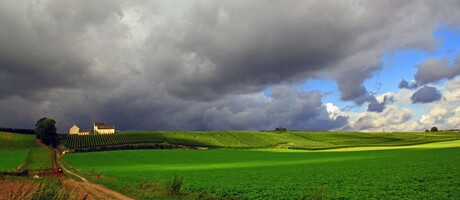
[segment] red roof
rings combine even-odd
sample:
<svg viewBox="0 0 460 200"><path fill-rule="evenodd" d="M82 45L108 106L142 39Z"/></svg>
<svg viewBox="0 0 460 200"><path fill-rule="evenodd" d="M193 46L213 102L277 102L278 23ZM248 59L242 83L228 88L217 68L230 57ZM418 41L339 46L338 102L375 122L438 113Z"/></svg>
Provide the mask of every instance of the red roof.
<svg viewBox="0 0 460 200"><path fill-rule="evenodd" d="M113 125L100 125L102 126L97 126L98 129L115 129L115 126Z"/></svg>

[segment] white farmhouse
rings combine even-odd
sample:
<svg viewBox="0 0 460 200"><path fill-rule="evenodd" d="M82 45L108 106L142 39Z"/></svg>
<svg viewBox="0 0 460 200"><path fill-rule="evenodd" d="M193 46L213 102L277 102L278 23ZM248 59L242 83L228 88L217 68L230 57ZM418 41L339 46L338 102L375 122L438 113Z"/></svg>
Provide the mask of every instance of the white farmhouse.
<svg viewBox="0 0 460 200"><path fill-rule="evenodd" d="M90 131L88 130L80 130L80 128L76 125L74 124L69 130L69 134L84 135L89 135Z"/></svg>
<svg viewBox="0 0 460 200"><path fill-rule="evenodd" d="M114 134L115 132L115 126L113 125L107 125L106 123L102 122L95 122L94 125L94 133L103 134Z"/></svg>
<svg viewBox="0 0 460 200"><path fill-rule="evenodd" d="M74 124L69 130L69 134L79 134L79 132L80 128Z"/></svg>

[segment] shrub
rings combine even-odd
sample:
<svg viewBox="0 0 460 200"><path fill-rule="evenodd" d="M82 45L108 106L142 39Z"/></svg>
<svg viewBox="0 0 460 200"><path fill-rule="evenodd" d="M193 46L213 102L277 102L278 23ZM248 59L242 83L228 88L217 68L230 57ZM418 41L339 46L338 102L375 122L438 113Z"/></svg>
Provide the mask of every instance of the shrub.
<svg viewBox="0 0 460 200"><path fill-rule="evenodd" d="M430 131L433 132L438 132L438 128L436 127L432 127Z"/></svg>
<svg viewBox="0 0 460 200"><path fill-rule="evenodd" d="M181 177L175 174L172 182L167 182L166 185L166 189L167 191L170 196L179 195L183 184L183 177Z"/></svg>

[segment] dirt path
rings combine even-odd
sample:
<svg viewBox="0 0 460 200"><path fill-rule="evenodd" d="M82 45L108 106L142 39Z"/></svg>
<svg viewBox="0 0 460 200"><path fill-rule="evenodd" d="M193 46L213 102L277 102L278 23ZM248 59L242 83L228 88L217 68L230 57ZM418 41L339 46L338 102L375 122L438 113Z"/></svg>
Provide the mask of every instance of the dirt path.
<svg viewBox="0 0 460 200"><path fill-rule="evenodd" d="M95 184L88 182L78 182L72 179L66 179L62 181L64 187L72 194L71 197L73 199L81 199L94 200L103 199L124 200L132 200L132 198L126 196L112 190L106 188L100 185Z"/></svg>
<svg viewBox="0 0 460 200"><path fill-rule="evenodd" d="M64 172L72 175L79 178L83 182L79 182L75 180L70 178L66 178L62 180L62 185L67 191L71 193L71 199L100 200L98 199L125 200L132 200L132 198L126 196L115 191L109 189L101 185L96 184L89 182L83 177L77 174L72 172L64 167L57 158L59 155L53 151L53 154L56 166L61 168Z"/></svg>
<svg viewBox="0 0 460 200"><path fill-rule="evenodd" d="M86 179L83 177L68 170L61 164L60 166L62 170L66 171L65 172L70 174L74 176L79 178L80 180L84 182L88 182L87 179Z"/></svg>

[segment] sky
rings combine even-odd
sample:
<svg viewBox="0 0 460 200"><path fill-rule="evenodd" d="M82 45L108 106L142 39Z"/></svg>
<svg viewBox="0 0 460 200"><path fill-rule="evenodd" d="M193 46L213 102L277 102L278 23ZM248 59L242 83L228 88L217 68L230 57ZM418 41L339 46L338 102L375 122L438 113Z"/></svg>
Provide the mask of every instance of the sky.
<svg viewBox="0 0 460 200"><path fill-rule="evenodd" d="M460 11L460 0L422 1L377 1L355 0L333 1L316 0L300 1L203 1L199 0L143 1L99 0L67 1L52 0L20 1L6 0L0 3L0 127L32 128L40 117L49 117L56 120L58 131L64 133L74 124L85 129L91 128L94 121L101 121L114 125L119 130L271 130L281 126L291 130L330 131L422 131L436 125L439 129L460 129Z"/></svg>

